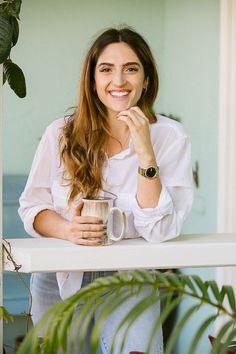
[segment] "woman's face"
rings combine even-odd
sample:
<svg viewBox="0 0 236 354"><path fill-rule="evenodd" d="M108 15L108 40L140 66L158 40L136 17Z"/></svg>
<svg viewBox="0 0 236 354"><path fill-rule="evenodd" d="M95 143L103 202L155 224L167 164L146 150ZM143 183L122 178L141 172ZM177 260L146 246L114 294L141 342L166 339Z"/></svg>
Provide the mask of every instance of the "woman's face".
<svg viewBox="0 0 236 354"><path fill-rule="evenodd" d="M107 108L109 118L116 116L119 112L130 108L131 107L136 105L142 94L142 91L145 86L145 79L143 67L135 52L124 42L112 43L105 48L99 57L95 69L95 89L100 100Z"/></svg>

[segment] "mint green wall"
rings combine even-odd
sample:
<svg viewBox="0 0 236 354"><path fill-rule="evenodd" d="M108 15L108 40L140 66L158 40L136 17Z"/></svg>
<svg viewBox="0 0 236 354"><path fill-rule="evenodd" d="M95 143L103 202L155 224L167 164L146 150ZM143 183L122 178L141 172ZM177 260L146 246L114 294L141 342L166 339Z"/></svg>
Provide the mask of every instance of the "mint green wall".
<svg viewBox="0 0 236 354"><path fill-rule="evenodd" d="M26 77L28 94L25 99L18 99L5 84L4 91L4 173L19 174L27 174L39 139L46 126L53 120L64 115L66 109L74 105L76 101L81 64L84 55L93 37L104 28L125 23L131 25L144 35L150 44L158 64L160 79L160 92L155 106L157 111L175 114L181 117L183 123L192 140L193 154L193 161L198 161L200 166L200 188L196 190L196 197L193 210L184 228L184 233L214 232L216 228L217 186L217 130L218 108L218 57L219 25L219 0L122 0L118 2L113 0L87 1L82 0L58 1L49 1L24 0L22 7L19 44L12 50L12 59L23 68ZM181 335L176 353L185 354L184 348L196 326L196 320ZM191 270L184 271L201 274L205 278L214 277L214 270ZM206 340L199 348L198 354L206 353ZM181 312L186 309L186 305L180 308Z"/></svg>
<svg viewBox="0 0 236 354"><path fill-rule="evenodd" d="M195 193L195 200L192 212L185 225L183 232L188 233L216 232L217 184L217 142L218 108L218 84L219 76L218 72L219 50L219 0L166 0L164 8L163 69L164 73L163 88L161 107L164 112L169 112L180 116L185 127L191 138L192 143L193 161L199 161L200 186ZM181 333L175 353L184 354L193 334L201 322L213 311L206 307L196 315ZM215 277L214 269L186 269L181 272L200 275L204 279L211 279ZM210 348L207 335L213 332L213 326L211 326L200 343L196 354L208 353ZM193 301L187 300L179 307L179 311L182 315Z"/></svg>
<svg viewBox="0 0 236 354"><path fill-rule="evenodd" d="M219 0L166 0L164 11L164 50L163 61L164 65L163 100L163 111L179 115L192 140L193 161L198 161L200 170L200 188L196 190L195 201L192 214L185 226L184 232L214 232L216 228L217 182L217 135L218 113L218 68L219 46Z"/></svg>

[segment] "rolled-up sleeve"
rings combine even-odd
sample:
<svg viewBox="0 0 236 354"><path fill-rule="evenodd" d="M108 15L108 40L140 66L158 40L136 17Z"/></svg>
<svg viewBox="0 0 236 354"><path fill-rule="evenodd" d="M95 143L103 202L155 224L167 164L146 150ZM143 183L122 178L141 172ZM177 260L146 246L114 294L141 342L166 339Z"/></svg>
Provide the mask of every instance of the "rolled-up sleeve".
<svg viewBox="0 0 236 354"><path fill-rule="evenodd" d="M51 146L50 142L48 128L42 138L40 142L34 158L29 176L24 190L20 197L19 201L20 205L18 212L24 224L24 228L28 234L34 237L42 236L35 231L33 226L36 215L41 211L47 209L54 210L51 192L52 168L53 163L52 156Z"/></svg>
<svg viewBox="0 0 236 354"><path fill-rule="evenodd" d="M174 238L180 234L183 224L192 206L193 200L193 181L191 157L191 148L189 140L187 137L182 137L171 145L159 160L160 173L160 177L162 185L162 189L158 203L155 208L140 208L136 198L132 205L132 210L134 217L134 225L140 236L141 236L150 242L162 242Z"/></svg>

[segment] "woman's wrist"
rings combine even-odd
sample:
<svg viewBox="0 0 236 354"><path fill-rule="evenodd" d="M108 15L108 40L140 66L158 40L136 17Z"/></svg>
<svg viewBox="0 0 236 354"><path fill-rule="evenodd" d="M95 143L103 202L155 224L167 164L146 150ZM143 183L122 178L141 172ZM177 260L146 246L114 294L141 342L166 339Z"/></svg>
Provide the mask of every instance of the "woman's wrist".
<svg viewBox="0 0 236 354"><path fill-rule="evenodd" d="M156 159L154 154L150 153L145 153L141 155L139 155L139 166L142 168L146 168L146 167L154 165L155 167L157 164Z"/></svg>

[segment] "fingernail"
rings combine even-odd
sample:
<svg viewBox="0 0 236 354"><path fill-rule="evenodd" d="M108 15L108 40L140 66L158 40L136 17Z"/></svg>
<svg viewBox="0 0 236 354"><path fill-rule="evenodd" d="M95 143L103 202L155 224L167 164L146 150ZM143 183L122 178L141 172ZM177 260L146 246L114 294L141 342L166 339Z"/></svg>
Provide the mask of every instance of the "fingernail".
<svg viewBox="0 0 236 354"><path fill-rule="evenodd" d="M103 228L106 229L107 229L107 225L103 225Z"/></svg>
<svg viewBox="0 0 236 354"><path fill-rule="evenodd" d="M103 234L104 235L105 235L106 237L107 233L105 230Z"/></svg>

